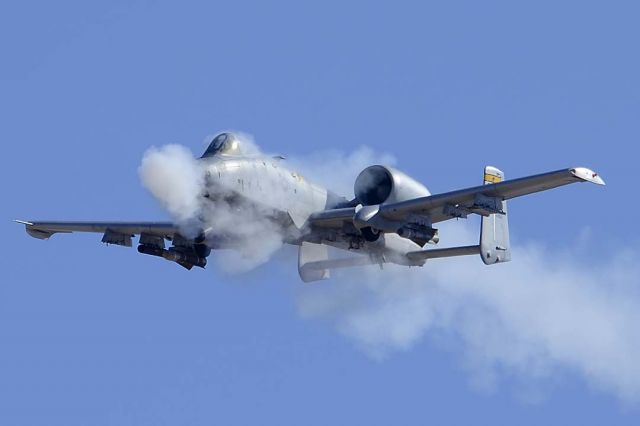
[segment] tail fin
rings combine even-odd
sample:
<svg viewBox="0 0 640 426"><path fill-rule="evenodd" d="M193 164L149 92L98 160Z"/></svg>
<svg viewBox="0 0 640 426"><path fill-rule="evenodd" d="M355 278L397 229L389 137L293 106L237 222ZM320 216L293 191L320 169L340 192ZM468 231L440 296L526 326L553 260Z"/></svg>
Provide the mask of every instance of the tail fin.
<svg viewBox="0 0 640 426"><path fill-rule="evenodd" d="M330 273L329 269L315 266L324 263L329 259L327 246L320 244L316 244L303 242L299 248L298 267L300 277L305 282L309 282L327 279L330 278Z"/></svg>
<svg viewBox="0 0 640 426"><path fill-rule="evenodd" d="M511 260L507 211L506 201L502 201L502 213L494 214L487 216L483 216L481 220L480 252L483 262L488 265L500 262L507 262ZM500 182L504 180L504 173L500 170L491 166L486 166L484 172L484 184L491 184Z"/></svg>

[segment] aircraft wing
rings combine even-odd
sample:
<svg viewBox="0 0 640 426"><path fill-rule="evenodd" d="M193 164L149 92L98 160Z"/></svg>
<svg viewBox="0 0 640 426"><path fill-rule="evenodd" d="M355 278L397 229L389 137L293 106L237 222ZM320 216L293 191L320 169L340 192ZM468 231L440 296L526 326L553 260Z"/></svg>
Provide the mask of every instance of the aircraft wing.
<svg viewBox="0 0 640 426"><path fill-rule="evenodd" d="M131 247L133 237L139 234L138 252L163 258L176 263L187 269L197 266L203 268L207 265L206 258L211 250L204 242L205 234L207 239L211 236L203 231L203 236L195 239L182 236L175 224L168 222L60 222L26 221L16 220L16 222L25 225L26 231L30 236L39 239L47 239L57 233L87 232L92 233L102 233L102 243ZM171 244L170 248L165 248L165 240L169 240Z"/></svg>
<svg viewBox="0 0 640 426"><path fill-rule="evenodd" d="M481 201L490 198L507 200L573 183L589 181L604 186L604 181L594 172L585 168L571 168L485 185L449 192L381 206L381 213L383 217L393 220L399 220L406 219L407 215L412 214L426 215L432 218L430 222L434 223L457 217L463 217L468 213L475 213L482 214L487 210Z"/></svg>
<svg viewBox="0 0 640 426"><path fill-rule="evenodd" d="M422 197L400 202L380 205L375 215L377 222L381 224L380 229L384 229L385 222L391 224L406 223L412 215L416 215L429 218L432 224L454 218L465 217L469 214L474 213L485 216L495 213L500 213L499 208L500 203L496 202L542 191L577 182L590 182L600 185L604 185L604 181L594 171L581 167L576 167L490 184L482 185L449 192ZM311 216L309 224L321 227L341 227L345 222L352 223L357 212L358 208L342 208L317 213Z"/></svg>
<svg viewBox="0 0 640 426"><path fill-rule="evenodd" d="M132 236L144 234L167 239L173 239L174 235L178 233L178 227L169 222L69 222L65 221L59 222L51 222L29 221L16 220L15 222L25 225L26 232L34 238L43 239L49 239L53 234L60 233L87 232L92 233L104 233L103 242L117 244L119 242L106 241L111 236L120 235L127 238L120 238L120 242L124 241L126 243L119 245L131 246L130 242Z"/></svg>

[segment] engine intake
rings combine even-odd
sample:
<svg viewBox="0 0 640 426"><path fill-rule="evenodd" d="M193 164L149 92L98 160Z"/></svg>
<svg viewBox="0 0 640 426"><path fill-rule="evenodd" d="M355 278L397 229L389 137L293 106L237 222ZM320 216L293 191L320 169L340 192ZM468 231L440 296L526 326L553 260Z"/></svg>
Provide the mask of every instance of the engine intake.
<svg viewBox="0 0 640 426"><path fill-rule="evenodd" d="M397 202L430 195L430 193L424 185L405 174L399 171L389 167L378 165L374 165L364 169L357 177L354 186L354 193L358 202L363 205L373 205Z"/></svg>

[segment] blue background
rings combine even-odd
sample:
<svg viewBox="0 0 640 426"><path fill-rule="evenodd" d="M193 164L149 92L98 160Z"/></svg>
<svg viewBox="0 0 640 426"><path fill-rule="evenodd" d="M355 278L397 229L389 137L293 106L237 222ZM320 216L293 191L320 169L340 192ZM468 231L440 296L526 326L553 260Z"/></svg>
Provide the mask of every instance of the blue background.
<svg viewBox="0 0 640 426"><path fill-rule="evenodd" d="M560 190L519 200L510 206L515 241L551 241L558 246L578 238L581 230L590 226L598 253L637 243L637 172L640 100L639 11L638 2L422 2L379 5L372 2L254 2L5 2L0 13L0 101L3 193L0 304L0 424L246 424L250 423L307 424L422 424L427 422L638 424L638 409L621 404L614 395L595 391L570 372L535 405L521 401L507 374L490 394L473 390L453 351L445 351L426 339L409 351L397 353L380 362L370 358L322 321L301 320L292 301L300 283L290 277L297 264L293 256L240 276L227 276L212 268L187 272L175 265L119 247L102 247L99 235L56 236L50 243L31 239L10 219L164 220L169 219L140 184L136 171L146 147L179 142L200 153L205 136L227 128L250 132L267 151L301 155L334 147L349 152L362 145L396 155L398 166L437 192L478 184L484 164L500 165L510 178L580 164L598 169L608 183L606 191Z"/></svg>

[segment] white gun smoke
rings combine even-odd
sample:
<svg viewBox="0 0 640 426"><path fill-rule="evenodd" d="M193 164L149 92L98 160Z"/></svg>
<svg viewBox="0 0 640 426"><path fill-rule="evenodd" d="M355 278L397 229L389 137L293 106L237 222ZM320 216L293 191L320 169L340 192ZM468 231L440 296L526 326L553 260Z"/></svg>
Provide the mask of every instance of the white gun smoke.
<svg viewBox="0 0 640 426"><path fill-rule="evenodd" d="M198 216L201 205L201 197L204 186L204 175L200 166L189 149L183 146L174 144L164 146L160 148L152 147L146 151L139 169L139 173L142 183L180 225L186 225Z"/></svg>
<svg viewBox="0 0 640 426"><path fill-rule="evenodd" d="M341 271L336 279L313 286L298 287L297 306L302 317L331 321L340 333L351 338L373 358L382 359L395 351L408 350L428 335L436 335L450 342L461 343L464 350L460 355L463 367L471 373L472 383L479 388L492 389L502 371L530 386L545 380L556 380L563 367L577 373L594 387L614 394L624 402L640 403L640 325L639 252L623 251L608 259L588 264L571 252L532 244L512 247L514 261L486 268L476 257L432 260L421 269L386 266L382 271L375 267L362 268L357 271ZM441 235L458 235L459 243L467 244L477 239L477 229L446 227Z"/></svg>
<svg viewBox="0 0 640 426"><path fill-rule="evenodd" d="M502 373L518 377L526 388L545 380L556 380L557 374L570 370L596 389L611 393L627 403L640 403L640 268L640 253L633 249L621 250L611 257L592 262L577 255L575 245L564 250L531 243L512 246L514 262L485 268L477 258L440 259L428 262L424 268L404 268L386 264L384 270L374 267L338 271L331 280L297 286L296 307L303 318L328 321L343 335L351 339L371 357L382 360L396 351L408 350L430 335L463 351L456 351L475 386L487 389L495 386ZM186 148L169 146L147 151L140 168L142 182L178 222L188 226L201 208L202 185L195 162ZM215 265L229 271L245 270L265 262L280 247L282 239L268 221L250 210L243 213L223 205L210 207L214 226L234 229L241 242L238 252L227 251L215 252L210 258L223 259ZM361 148L349 156L334 152L289 161L310 178L347 196L353 193L351 186L358 173L371 163L393 164L393 157L376 155L371 149ZM478 238L478 230L460 222L440 227L447 244L468 244Z"/></svg>
<svg viewBox="0 0 640 426"><path fill-rule="evenodd" d="M139 173L142 183L171 215L183 235L194 239L202 230L210 230L212 235L223 235L234 242L235 250L221 250L211 257L218 268L230 273L235 273L248 271L269 260L273 254L282 246L282 236L278 227L268 218L266 213L257 209L233 206L224 199L212 201L202 196L206 193L203 164L196 159L188 148L178 145L168 145L158 148L153 146L145 152L139 169ZM240 140L244 154L255 156L262 155L250 136L240 133L234 133Z"/></svg>

